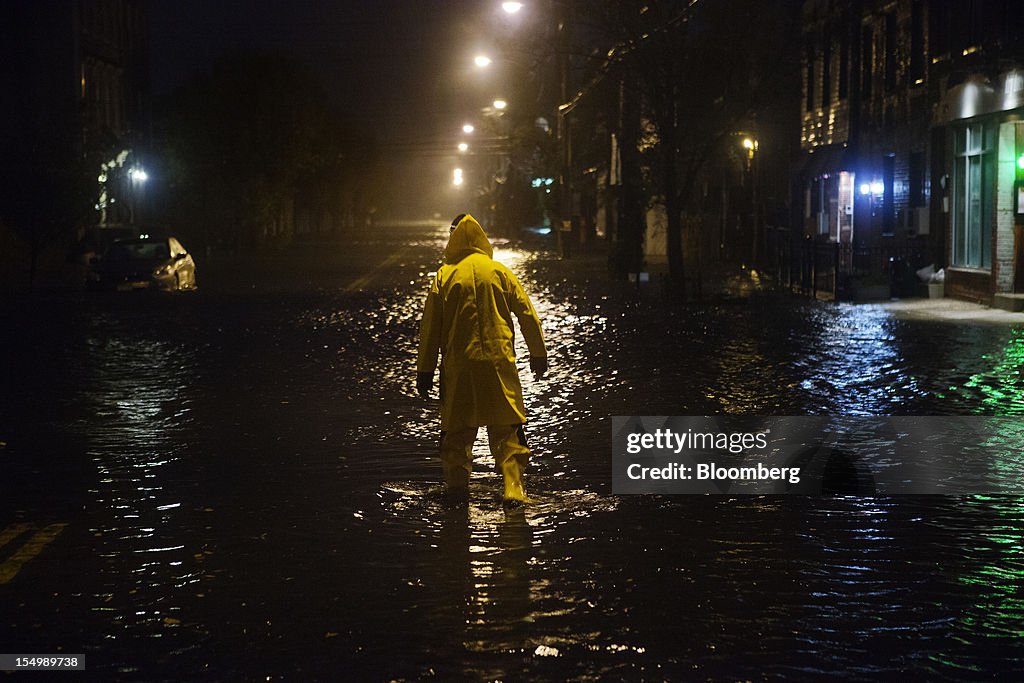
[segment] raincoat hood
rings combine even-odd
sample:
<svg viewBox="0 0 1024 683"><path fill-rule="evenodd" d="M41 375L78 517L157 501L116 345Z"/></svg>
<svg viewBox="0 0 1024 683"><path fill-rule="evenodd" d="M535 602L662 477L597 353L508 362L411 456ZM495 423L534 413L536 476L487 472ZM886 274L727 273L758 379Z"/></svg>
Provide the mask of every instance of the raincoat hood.
<svg viewBox="0 0 1024 683"><path fill-rule="evenodd" d="M445 263L456 264L470 254L477 253L483 254L489 258L493 258L493 249L486 234L480 224L470 215L466 214L451 233L449 240L444 252Z"/></svg>

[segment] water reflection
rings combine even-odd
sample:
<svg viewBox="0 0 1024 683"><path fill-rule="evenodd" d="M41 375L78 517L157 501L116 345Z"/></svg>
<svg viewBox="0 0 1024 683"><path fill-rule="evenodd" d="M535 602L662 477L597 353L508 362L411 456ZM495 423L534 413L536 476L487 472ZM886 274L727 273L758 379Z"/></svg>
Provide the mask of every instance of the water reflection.
<svg viewBox="0 0 1024 683"><path fill-rule="evenodd" d="M101 314L92 319L81 364L85 377L76 401L82 405L82 416L75 425L97 470L96 489L92 489L95 525L88 530L94 538L94 552L103 560L99 570L106 575L103 592L95 593L93 611L111 614L106 638L119 639L135 634L158 638L185 619L180 594L194 589L202 576L194 567L193 554L197 552L196 539L183 535L182 496L188 494L168 474L168 468L182 458L189 448L185 438L196 419L190 403L197 367L194 348L169 341L152 328L151 311L129 309Z"/></svg>
<svg viewBox="0 0 1024 683"><path fill-rule="evenodd" d="M774 395L773 388L783 389L787 383L781 368L764 355L757 330L746 328L729 335L715 355L717 381L705 389L707 399L715 408L710 412L721 413L770 414L776 411L784 402Z"/></svg>
<svg viewBox="0 0 1024 683"><path fill-rule="evenodd" d="M569 619L576 625L594 606L557 578L569 579L575 572L572 543L587 543L585 525L589 515L612 513L617 507L615 499L575 490L568 496L538 493L536 504L525 509L505 510L501 507L496 474L486 477L475 474L470 486L471 500L467 505L447 501L440 486L387 482L379 495L386 516L435 556L438 572L423 574L423 565L401 564L404 584L425 588L422 607L430 603L435 628L443 627L444 637L461 643L461 652L450 664L457 668L448 673L489 680L513 677L529 672L531 659L557 657L561 652L590 648L600 634L561 630L553 625ZM608 652L634 651L633 646L608 645ZM523 666L508 664L511 658Z"/></svg>
<svg viewBox="0 0 1024 683"><path fill-rule="evenodd" d="M30 562L15 581L24 610L1 600L0 637L9 643L45 631L105 658L107 678L245 680L354 678L397 680L575 680L815 678L825 672L861 680L913 673L952 678L1021 669L1023 508L1015 499L611 496L608 416L620 414L814 414L818 415L1020 413L1022 331L894 320L882 309L763 298L686 309L604 279L604 264L567 263L505 243L497 249L538 307L551 349L551 372L538 382L521 363L534 458L525 476L536 505L509 516L500 506L500 481L481 434L469 506L449 507L440 494L437 403L416 397L413 381L419 318L430 275L439 262L448 231L382 232L352 245L290 291L205 289L195 297L155 300L156 312L116 298L39 313L63 319L60 335L2 339L14 390L0 399L7 454L47 452L43 431L77 437L56 458L87 458L84 509L46 552L67 552L84 608L28 609L60 601L26 587L55 582ZM37 488L25 517L55 504L56 495ZM1010 458L993 465L993 477L1020 477L1020 467ZM17 481L32 481L37 473L27 466ZM16 420L44 426L18 431Z"/></svg>
<svg viewBox="0 0 1024 683"><path fill-rule="evenodd" d="M900 407L922 393L912 372L908 372L895 327L896 323L886 312L876 307L849 305L842 305L835 311L821 310L806 330L809 338L800 341L806 350L806 355L796 361L797 369L807 377L799 384L816 406L816 412L855 415L887 415L900 412Z"/></svg>
<svg viewBox="0 0 1024 683"><path fill-rule="evenodd" d="M1024 375L1021 370L1024 366L1024 329L1019 329L1014 331L1004 346L995 353L983 356L986 365L992 364L983 370L974 374L960 386L953 386L949 388L964 397L967 401L977 405L975 411L988 414L1009 415L1024 414Z"/></svg>
<svg viewBox="0 0 1024 683"><path fill-rule="evenodd" d="M967 507L981 507L994 513L994 522L980 532L965 569L959 579L970 598L958 616L955 626L955 638L962 643L986 642L995 648L1006 647L1007 658L992 659L988 652L959 647L935 654L934 661L949 671L956 673L1002 670L1024 671L1024 656L1009 651L1024 635L1024 593L1020 590L1024 582L1024 502L1020 499L977 497L967 502Z"/></svg>

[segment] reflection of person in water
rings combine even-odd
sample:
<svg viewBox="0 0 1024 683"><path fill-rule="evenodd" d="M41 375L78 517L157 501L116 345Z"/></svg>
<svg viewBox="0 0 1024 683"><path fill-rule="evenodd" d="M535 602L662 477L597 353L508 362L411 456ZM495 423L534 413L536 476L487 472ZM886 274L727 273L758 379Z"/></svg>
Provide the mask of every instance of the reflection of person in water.
<svg viewBox="0 0 1024 683"><path fill-rule="evenodd" d="M827 495L876 495L876 488L874 478L869 468L854 455L842 449L833 448L828 455L824 470L821 493Z"/></svg>
<svg viewBox="0 0 1024 683"><path fill-rule="evenodd" d="M425 397L432 387L437 360L441 353L441 457L444 477L449 493L465 498L472 465L472 449L479 427L487 427L490 449L504 482L504 502L512 506L528 502L522 476L530 455L523 428L526 418L522 390L515 361L513 314L517 319L530 354L530 366L536 376L541 376L547 371L547 355L539 318L521 285L508 268L493 260L493 250L480 224L471 216L463 214L454 219L444 257L427 297L422 316L417 371L417 390Z"/></svg>
<svg viewBox="0 0 1024 683"><path fill-rule="evenodd" d="M802 482L790 490L791 493L800 493L830 495L852 495L869 496L877 494L875 478L870 468L852 452L835 446L813 445L805 448L793 458L791 464L800 466Z"/></svg>
<svg viewBox="0 0 1024 683"><path fill-rule="evenodd" d="M470 650L486 649L492 652L510 651L522 647L522 623L528 620L535 608L532 600L531 563L535 554L533 532L523 508L499 511L471 506L446 507L439 518L442 525L437 539L441 572L436 584L444 609L444 638L465 642ZM446 670L443 665L438 672L442 679L491 679L495 676L487 670ZM525 672L513 669L503 672L507 680L529 679Z"/></svg>

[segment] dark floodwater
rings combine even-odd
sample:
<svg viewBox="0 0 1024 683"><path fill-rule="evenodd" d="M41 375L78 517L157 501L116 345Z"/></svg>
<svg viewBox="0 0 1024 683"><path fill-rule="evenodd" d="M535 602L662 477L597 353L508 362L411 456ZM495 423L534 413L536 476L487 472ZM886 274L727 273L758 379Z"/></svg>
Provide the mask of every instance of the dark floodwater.
<svg viewBox="0 0 1024 683"><path fill-rule="evenodd" d="M416 397L412 381L419 309L446 232L406 227L361 244L308 249L302 274L271 260L200 266L200 292L177 296L52 295L3 301L0 416L0 652L83 652L95 680L502 680L847 678L1014 679L1024 672L1024 501L1014 498L617 497L610 494L610 416L620 414L1022 414L1024 330L1000 326L898 321L881 309L761 296L718 305L676 308L603 279L599 260L556 261L549 253L502 247L495 254L519 274L543 318L552 356L550 375L538 383L524 376L535 457L527 484L538 505L506 516L482 438L469 508L449 508L439 497L435 406ZM57 535L3 584L3 567L46 528Z"/></svg>

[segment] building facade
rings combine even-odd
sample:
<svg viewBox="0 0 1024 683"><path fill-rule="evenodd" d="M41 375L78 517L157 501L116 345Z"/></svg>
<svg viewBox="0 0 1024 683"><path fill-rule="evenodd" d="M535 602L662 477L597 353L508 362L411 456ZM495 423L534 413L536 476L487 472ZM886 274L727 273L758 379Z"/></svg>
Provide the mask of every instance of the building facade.
<svg viewBox="0 0 1024 683"><path fill-rule="evenodd" d="M35 0L0 4L0 89L4 94L4 106L0 112L0 132L5 150L12 150L3 163L25 166L40 149L56 148L95 160L92 178L96 179L97 223L131 222L141 187L142 149L148 136L148 91L142 0Z"/></svg>
<svg viewBox="0 0 1024 683"><path fill-rule="evenodd" d="M932 126L935 187L934 214L943 217L947 237L948 293L960 298L986 302L1001 295L1024 292L1024 261L1022 257L1021 220L1016 194L1020 172L1018 162L1024 149L1024 31L1024 8L1015 2L933 3L932 72L941 86L935 93Z"/></svg>
<svg viewBox="0 0 1024 683"><path fill-rule="evenodd" d="M1020 146L1016 122L1021 116L1024 53L1022 8L1010 0L947 2L936 0L808 0L803 7L801 158L797 182L805 237L842 246L841 268L852 278L877 276L899 259L913 269L930 263L946 270L947 295L989 303L996 294L1020 291L1019 239L1014 213L1014 167Z"/></svg>

